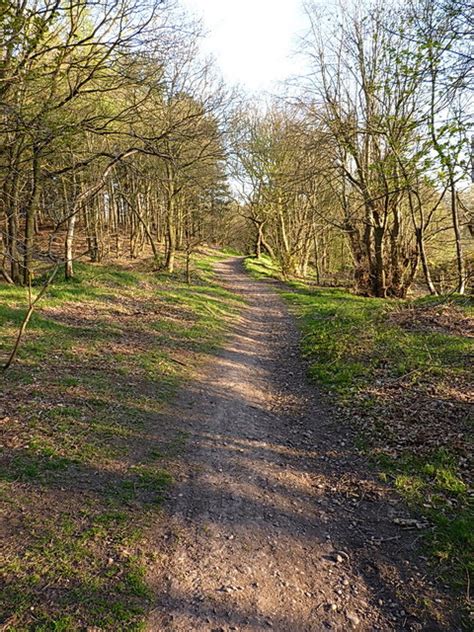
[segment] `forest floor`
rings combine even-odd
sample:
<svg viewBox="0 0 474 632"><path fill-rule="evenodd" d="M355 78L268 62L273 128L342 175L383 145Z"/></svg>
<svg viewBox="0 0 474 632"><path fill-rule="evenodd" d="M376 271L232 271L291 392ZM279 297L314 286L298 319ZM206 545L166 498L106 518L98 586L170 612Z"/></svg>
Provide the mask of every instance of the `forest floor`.
<svg viewBox="0 0 474 632"><path fill-rule="evenodd" d="M12 631L138 630L190 632L282 630L296 632L334 630L460 630L459 604L433 570L421 541L431 525L411 507L371 462L358 423L348 423L341 403L349 401L343 380L332 392L328 390L331 363L341 357L336 348L331 361L322 356L319 368L299 355L308 339L299 299L309 311L309 297L296 286L284 294L294 305L289 311L278 282L253 280L243 269L242 260L209 253L199 255L198 275L189 287L179 275L167 278L119 266L82 266L77 283L57 283L35 317L15 368L5 374L0 395L0 414L6 442L0 469L0 498L6 518L2 523L3 595L0 629ZM0 350L6 354L22 313L23 289L0 287ZM307 371L325 385L321 392L306 380ZM334 322L313 311L310 323ZM465 492L456 479L448 479L458 496ZM303 338L292 310L302 320Z"/></svg>
<svg viewBox="0 0 474 632"><path fill-rule="evenodd" d="M0 400L1 449L0 458L0 629L11 631L137 630L150 605L151 593L144 579L149 552L142 545L144 531L160 518L163 496L172 479L163 461L178 457L187 438L179 429L164 433L159 419L164 404L172 398L181 383L222 344L228 325L243 301L222 288L213 278L212 267L223 255L207 251L197 254L192 284L188 286L181 271L173 275L156 274L151 263L123 259L104 264L76 264L76 278L69 282L58 279L39 304L25 335L15 364L0 377ZM5 363L27 306L27 289L0 284L0 361Z"/></svg>

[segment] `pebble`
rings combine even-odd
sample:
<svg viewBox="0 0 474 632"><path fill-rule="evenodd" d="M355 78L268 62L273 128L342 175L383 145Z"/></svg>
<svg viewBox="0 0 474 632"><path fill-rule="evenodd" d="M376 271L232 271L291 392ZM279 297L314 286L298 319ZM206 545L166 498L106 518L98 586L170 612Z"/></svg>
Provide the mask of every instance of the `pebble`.
<svg viewBox="0 0 474 632"><path fill-rule="evenodd" d="M336 554L336 560L339 562L345 561L349 561L349 556L345 551L341 551Z"/></svg>
<svg viewBox="0 0 474 632"><path fill-rule="evenodd" d="M353 626L357 626L360 624L360 620L358 616L354 613L350 612L348 612L347 611L346 616L348 619L353 625Z"/></svg>

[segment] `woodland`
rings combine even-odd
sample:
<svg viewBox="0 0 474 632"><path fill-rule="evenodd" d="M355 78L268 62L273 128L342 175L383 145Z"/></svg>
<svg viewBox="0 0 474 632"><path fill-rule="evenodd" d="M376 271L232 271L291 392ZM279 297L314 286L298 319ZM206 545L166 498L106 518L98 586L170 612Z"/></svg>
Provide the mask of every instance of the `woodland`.
<svg viewBox="0 0 474 632"><path fill-rule="evenodd" d="M254 96L222 79L218 61L202 53L206 28L176 0L0 0L0 503L2 507L0 631L133 630L328 630L468 630L472 624L472 398L474 234L473 12L466 0L426 0L302 3L306 24L298 39L291 76L271 94ZM193 463L197 474L215 466L215 477L231 475L237 462L245 473L268 461L246 445L249 432L238 425L248 411L264 426L266 413L286 415L288 406L296 424L281 447L276 434L268 451L298 453L303 465L286 471L289 498L314 475L318 479L304 498L309 513L333 501L341 535L334 575L351 563L355 573L329 588L333 573L312 577L325 599L300 584L298 598L309 600L313 619L290 619L292 601L272 624L273 610L233 620L226 600L245 593L226 584L215 589L224 606L199 595L203 619L191 625L174 612L166 628L149 617L172 602L158 595L170 577L159 575L159 557L186 540L186 527L155 536L170 498L197 496L172 490L191 466L188 451L213 436L226 452L237 435L233 461ZM234 378L236 346L228 343L245 314L250 314L245 333L256 350L241 360L240 379L251 395L237 395L234 419L230 387L221 402L226 427L192 430L219 379ZM325 424L308 428L298 439L299 402L305 401L306 375ZM357 529L388 509L385 531L365 537L361 552L355 547ZM296 536L301 515L282 508L279 521L289 520L289 531L263 538L279 543ZM234 533L214 541L206 527L211 549L233 545L229 565L242 550ZM259 530L244 566L265 574L273 558L257 563ZM185 388L194 388L194 400L184 412L173 403ZM265 374L263 404L251 400L259 375ZM257 497L276 494L267 470ZM249 590L264 590L268 576L255 576ZM314 460L316 436L330 445ZM284 545L287 569L293 566L292 547ZM236 507L222 496L218 502L231 514ZM209 378L206 368L215 364L222 375ZM324 471L335 462L336 485ZM351 609L340 594L353 588ZM346 504L355 521L340 518ZM413 584L404 574L409 566L417 577ZM255 495L237 506L253 508ZM327 559L315 538L313 552ZM300 336L293 349L292 321ZM224 495L229 478L216 485Z"/></svg>
<svg viewBox="0 0 474 632"><path fill-rule="evenodd" d="M200 29L177 8L161 3L114 2L6 2L2 4L1 243L1 274L6 282L27 285L51 263L63 262L66 278L73 277L76 257L98 262L111 253L137 258L150 248L158 266L172 273L176 251L190 252L204 242L233 247L245 253L267 253L280 263L284 275L315 275L317 281L352 282L356 291L368 296L404 298L417 282L431 294L448 291L465 292L472 266L472 204L470 142L472 79L472 23L466 4L457 1L409 3L404 9L368 5L366 12L343 10L329 20L319 16L316 6L307 5L308 30L299 44L309 72L290 79L284 93L261 104L244 99L220 80L211 62L199 56Z"/></svg>

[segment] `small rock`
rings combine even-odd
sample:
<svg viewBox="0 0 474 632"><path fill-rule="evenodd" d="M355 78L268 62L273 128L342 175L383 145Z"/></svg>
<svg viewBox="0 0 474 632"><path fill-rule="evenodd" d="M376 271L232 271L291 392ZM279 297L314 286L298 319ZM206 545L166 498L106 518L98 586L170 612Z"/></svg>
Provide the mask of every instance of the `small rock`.
<svg viewBox="0 0 474 632"><path fill-rule="evenodd" d="M336 554L336 559L338 563L345 561L349 561L349 555L344 551L338 551Z"/></svg>
<svg viewBox="0 0 474 632"><path fill-rule="evenodd" d="M351 623L354 627L359 625L360 624L360 620L358 616L354 613L350 612L347 612L346 615L347 618Z"/></svg>

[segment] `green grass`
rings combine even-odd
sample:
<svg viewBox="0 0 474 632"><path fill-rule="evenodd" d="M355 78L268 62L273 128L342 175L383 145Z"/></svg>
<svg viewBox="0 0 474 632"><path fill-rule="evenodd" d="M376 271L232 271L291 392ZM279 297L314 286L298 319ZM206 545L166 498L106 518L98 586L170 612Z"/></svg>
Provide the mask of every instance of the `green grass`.
<svg viewBox="0 0 474 632"><path fill-rule="evenodd" d="M360 436L359 447L371 457L384 479L391 482L416 512L425 516L434 527L425 537L433 559L439 560L442 567L461 591L465 591L467 573L473 578L474 516L464 462L469 419L459 393L450 394L449 389L459 384L458 392L470 381L469 360L473 351L472 338L423 327L411 329L399 325L390 315L402 309L436 305L440 299L424 298L414 302L385 300L359 297L341 289L312 288L299 281L289 281L280 291L296 315L302 332L301 349L308 362L310 377L330 391L347 413L348 421L353 424L355 411L369 424L370 432ZM246 259L247 270L257 278L281 278L278 269L266 256L260 260ZM472 301L465 297L453 297L449 304L467 314L473 315ZM400 435L418 429L426 431L428 441L418 440L411 444ZM425 417L417 413L419 401L432 403ZM447 405L437 411L437 402L449 400ZM395 389L395 396L390 399L390 388Z"/></svg>
<svg viewBox="0 0 474 632"><path fill-rule="evenodd" d="M466 577L474 572L472 553L474 549L474 510L469 493L469 489L460 472L456 456L445 449L441 448L421 457L411 454L404 454L396 458L385 455L378 455L374 460L382 471L382 477L386 480L392 480L395 487L415 511L422 514L434 528L426 532L425 541L429 552L449 574L449 580L460 593L464 593L466 585Z"/></svg>
<svg viewBox="0 0 474 632"><path fill-rule="evenodd" d="M246 258L244 264L246 269L257 279L272 278L276 278L281 279L282 277L281 269L277 262L273 261L268 255L263 254L259 259L253 258Z"/></svg>
<svg viewBox="0 0 474 632"><path fill-rule="evenodd" d="M218 285L211 268L226 254L212 252L195 257L192 284L186 285L182 269L172 276L107 265L77 264L75 280L58 279L33 315L14 366L2 375L0 402L5 403L5 448L0 458L0 505L12 527L5 535L1 577L6 588L0 598L0 619L11 631L38 630L77 630L95 627L105 630L140 630L152 596L146 582L146 559L143 538L148 525L160 518L160 505L173 479L168 468L179 458L189 437L178 428L161 427L160 420L163 404L170 400L183 380L190 379L204 354L213 353L225 338L229 323L241 306L241 300ZM26 289L0 285L0 359L7 358L26 307Z"/></svg>

